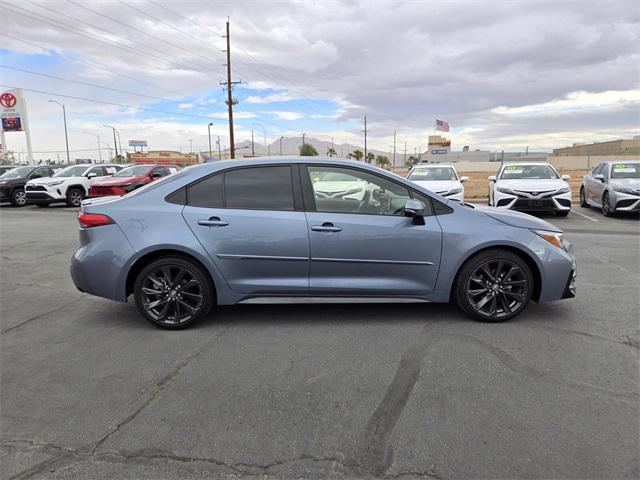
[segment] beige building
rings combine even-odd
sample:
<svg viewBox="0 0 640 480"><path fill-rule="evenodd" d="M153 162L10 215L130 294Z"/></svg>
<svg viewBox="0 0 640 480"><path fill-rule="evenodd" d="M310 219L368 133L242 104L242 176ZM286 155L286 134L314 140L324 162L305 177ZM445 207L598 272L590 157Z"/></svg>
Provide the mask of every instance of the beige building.
<svg viewBox="0 0 640 480"><path fill-rule="evenodd" d="M553 150L552 156L580 156L611 155L615 156L620 155L640 155L640 136L635 136L631 139L621 139L612 141L588 144L574 144L569 147L559 148Z"/></svg>
<svg viewBox="0 0 640 480"><path fill-rule="evenodd" d="M127 153L127 163L144 164L177 165L182 167L199 163L199 155L196 153L189 153L185 154L177 151L151 151L147 152Z"/></svg>

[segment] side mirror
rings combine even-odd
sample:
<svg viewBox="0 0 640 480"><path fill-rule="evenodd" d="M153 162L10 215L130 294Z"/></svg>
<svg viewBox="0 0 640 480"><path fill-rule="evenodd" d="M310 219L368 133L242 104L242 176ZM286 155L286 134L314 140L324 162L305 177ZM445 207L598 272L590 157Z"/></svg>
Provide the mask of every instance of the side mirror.
<svg viewBox="0 0 640 480"><path fill-rule="evenodd" d="M562 180L567 181L571 179L571 176L569 175L563 175L561 176Z"/></svg>
<svg viewBox="0 0 640 480"><path fill-rule="evenodd" d="M152 173L150 176L151 179L155 179L160 178L163 176L159 173Z"/></svg>
<svg viewBox="0 0 640 480"><path fill-rule="evenodd" d="M91 172L87 174L87 178L89 178L89 179L97 177L97 173L95 172Z"/></svg>
<svg viewBox="0 0 640 480"><path fill-rule="evenodd" d="M421 201L416 199L408 199L405 204L404 211L405 216L410 217L422 217L426 208L425 204Z"/></svg>
<svg viewBox="0 0 640 480"><path fill-rule="evenodd" d="M488 177L489 181L494 182L496 182L497 178L494 174L493 176L490 176Z"/></svg>
<svg viewBox="0 0 640 480"><path fill-rule="evenodd" d="M460 182L463 183L469 180L469 177L467 176L461 176L460 178Z"/></svg>
<svg viewBox="0 0 640 480"><path fill-rule="evenodd" d="M594 176L594 178L604 183L605 179L604 175L602 174L598 174Z"/></svg>

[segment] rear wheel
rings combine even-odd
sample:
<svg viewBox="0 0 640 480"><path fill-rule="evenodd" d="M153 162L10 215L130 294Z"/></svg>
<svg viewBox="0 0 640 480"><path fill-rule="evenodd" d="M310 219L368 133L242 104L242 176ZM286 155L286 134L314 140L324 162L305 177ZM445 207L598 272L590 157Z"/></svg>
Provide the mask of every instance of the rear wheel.
<svg viewBox="0 0 640 480"><path fill-rule="evenodd" d="M25 191L21 188L17 188L11 193L10 202L12 206L17 207L24 207L27 203Z"/></svg>
<svg viewBox="0 0 640 480"><path fill-rule="evenodd" d="M187 259L178 257L165 257L154 261L145 267L140 273L136 279L134 287L134 294L136 305L140 313L149 321L159 327L167 329L179 329L187 327L206 315L212 307L214 299L213 288L207 275L199 265Z"/></svg>
<svg viewBox="0 0 640 480"><path fill-rule="evenodd" d="M586 198L584 187L583 186L580 190L579 196L580 200L580 206L583 208L590 208L590 205L587 203Z"/></svg>
<svg viewBox="0 0 640 480"><path fill-rule="evenodd" d="M602 212L605 217L609 217L613 216L613 212L611 208L609 196L608 192L605 192L603 196L602 203Z"/></svg>
<svg viewBox="0 0 640 480"><path fill-rule="evenodd" d="M78 188L71 188L67 193L66 198L66 202L69 207L80 207L81 203L84 198L84 192Z"/></svg>
<svg viewBox="0 0 640 480"><path fill-rule="evenodd" d="M465 313L475 320L486 322L501 322L511 319L524 309L531 297L533 289L533 276L530 269L524 260L517 255L509 251L496 249L482 252L469 259L462 267L458 274L454 287L454 291L456 302Z"/></svg>

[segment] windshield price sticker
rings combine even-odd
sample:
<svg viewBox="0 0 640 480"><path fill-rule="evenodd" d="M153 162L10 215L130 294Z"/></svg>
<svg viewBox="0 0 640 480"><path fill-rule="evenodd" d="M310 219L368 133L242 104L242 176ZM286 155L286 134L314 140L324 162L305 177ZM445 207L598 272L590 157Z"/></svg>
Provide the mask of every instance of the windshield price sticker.
<svg viewBox="0 0 640 480"><path fill-rule="evenodd" d="M505 168L508 173L521 174L523 173L523 169L515 166L509 166Z"/></svg>
<svg viewBox="0 0 640 480"><path fill-rule="evenodd" d="M632 173L636 171L636 168L633 166L627 166L623 164L617 164L613 166L614 172L618 173Z"/></svg>

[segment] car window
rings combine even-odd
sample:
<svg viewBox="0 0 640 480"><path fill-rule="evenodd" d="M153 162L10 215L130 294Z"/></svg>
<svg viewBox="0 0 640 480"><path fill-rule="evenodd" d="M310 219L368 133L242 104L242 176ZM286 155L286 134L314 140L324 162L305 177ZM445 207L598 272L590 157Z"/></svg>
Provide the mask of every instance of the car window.
<svg viewBox="0 0 640 480"><path fill-rule="evenodd" d="M187 204L193 206L211 208L224 208L223 195L223 174L221 173L206 178L196 183L189 186L187 193Z"/></svg>
<svg viewBox="0 0 640 480"><path fill-rule="evenodd" d="M340 167L308 166L307 168L313 190L316 207L316 211L323 212L388 215L404 215L404 205L410 197L410 193L408 189L374 174L354 169ZM326 173L340 173L340 181L325 181Z"/></svg>
<svg viewBox="0 0 640 480"><path fill-rule="evenodd" d="M456 180L458 179L454 170L452 167L414 167L407 178L412 181L439 181Z"/></svg>
<svg viewBox="0 0 640 480"><path fill-rule="evenodd" d="M558 176L554 169L549 165L526 165L507 165L503 170L500 178L505 180L512 179L557 179Z"/></svg>
<svg viewBox="0 0 640 480"><path fill-rule="evenodd" d="M18 178L24 177L28 175L30 171L34 168L30 166L26 166L24 167L17 167L12 169L5 173L1 176L3 179Z"/></svg>
<svg viewBox="0 0 640 480"><path fill-rule="evenodd" d="M167 172L168 171L167 175L169 175L177 172L179 170L175 167L166 167Z"/></svg>
<svg viewBox="0 0 640 480"><path fill-rule="evenodd" d="M224 202L226 208L273 210L294 210L294 202L291 166L270 166L268 167L255 167L238 169L225 172L224 179Z"/></svg>
<svg viewBox="0 0 640 480"><path fill-rule="evenodd" d="M99 176L104 176L103 169L102 167L93 167L89 169L88 169L85 175L86 176L93 174L96 176L101 177Z"/></svg>
<svg viewBox="0 0 640 480"><path fill-rule="evenodd" d="M30 178L33 179L45 177L49 176L49 169L45 167L44 167L36 169L31 175Z"/></svg>
<svg viewBox="0 0 640 480"><path fill-rule="evenodd" d="M87 171L89 167L85 165L73 165L75 166L70 166L62 169L57 172L53 177L61 178L65 178L72 177L81 176Z"/></svg>
<svg viewBox="0 0 640 480"><path fill-rule="evenodd" d="M640 178L640 163L617 163L612 165L611 170L611 178L633 178L637 179Z"/></svg>
<svg viewBox="0 0 640 480"><path fill-rule="evenodd" d="M592 176L599 174L602 169L604 165L604 163L602 163L598 165L591 171Z"/></svg>
<svg viewBox="0 0 640 480"><path fill-rule="evenodd" d="M106 167L102 167L105 173L105 175L112 175L118 172L118 167L114 166L104 166Z"/></svg>

